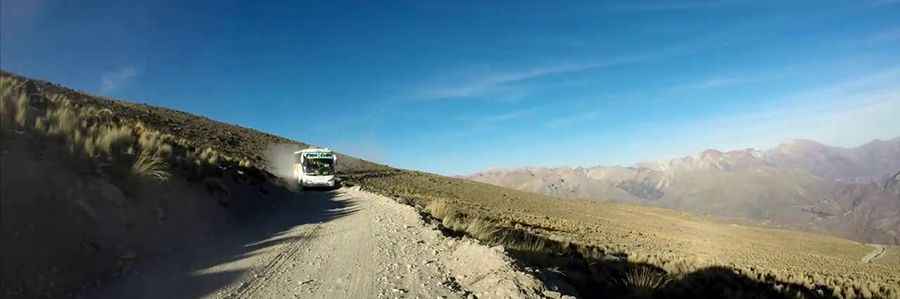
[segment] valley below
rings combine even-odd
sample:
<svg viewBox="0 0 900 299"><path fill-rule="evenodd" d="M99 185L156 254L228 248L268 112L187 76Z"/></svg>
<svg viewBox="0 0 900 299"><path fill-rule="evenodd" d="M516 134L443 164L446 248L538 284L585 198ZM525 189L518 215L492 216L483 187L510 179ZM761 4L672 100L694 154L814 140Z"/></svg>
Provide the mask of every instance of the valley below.
<svg viewBox="0 0 900 299"><path fill-rule="evenodd" d="M487 171L464 177L476 181L558 197L630 203L668 208L734 221L830 234L866 243L900 245L900 137L885 141L877 140L855 148L831 147L807 140L791 140L769 150L761 151L750 149L725 152L710 149L694 156L664 161L641 163L632 167L544 168L529 168Z"/></svg>

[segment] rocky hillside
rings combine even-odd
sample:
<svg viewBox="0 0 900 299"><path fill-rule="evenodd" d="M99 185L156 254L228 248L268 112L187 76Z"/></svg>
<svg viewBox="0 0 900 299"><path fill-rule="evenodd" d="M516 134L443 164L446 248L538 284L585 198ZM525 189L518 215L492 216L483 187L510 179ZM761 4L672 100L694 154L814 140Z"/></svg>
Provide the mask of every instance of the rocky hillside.
<svg viewBox="0 0 900 299"><path fill-rule="evenodd" d="M99 96L94 96L49 82L27 78L0 70L0 78L11 78L24 82L23 88L30 98L40 98L48 94L70 98L81 105L107 108L120 121L138 122L161 133L179 137L178 143L197 149L211 148L225 156L240 159L257 166L268 168L266 152L276 145L286 148L299 149L310 147L312 145L236 125L219 122L208 118L166 108L127 102ZM338 154L341 161L338 165L338 171L344 173L387 169L385 166L342 154Z"/></svg>
<svg viewBox="0 0 900 299"><path fill-rule="evenodd" d="M855 148L832 147L806 140L793 140L766 151L750 149L730 151L707 150L697 155L670 160L642 163L632 167L534 168L489 171L468 176L472 180L565 198L585 198L637 203L677 209L695 213L828 233L864 242L900 244L900 195L898 191L897 174L900 169L900 137L887 141L877 140Z"/></svg>

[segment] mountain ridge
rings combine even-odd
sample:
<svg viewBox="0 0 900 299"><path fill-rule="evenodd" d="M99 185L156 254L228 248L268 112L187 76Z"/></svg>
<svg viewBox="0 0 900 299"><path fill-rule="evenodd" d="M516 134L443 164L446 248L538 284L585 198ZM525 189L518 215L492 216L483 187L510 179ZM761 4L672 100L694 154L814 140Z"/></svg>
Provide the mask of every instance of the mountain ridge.
<svg viewBox="0 0 900 299"><path fill-rule="evenodd" d="M847 148L830 146L807 139L790 139L768 150L746 149L724 151L708 149L694 155L672 159L637 163L631 166L556 167L495 170L478 173L463 177L472 180L565 198L584 198L636 203L670 208L705 215L746 219L764 224L826 233L865 242L900 244L900 192L895 192L897 183L888 179L900 171L900 137L887 140L874 140L856 147Z"/></svg>

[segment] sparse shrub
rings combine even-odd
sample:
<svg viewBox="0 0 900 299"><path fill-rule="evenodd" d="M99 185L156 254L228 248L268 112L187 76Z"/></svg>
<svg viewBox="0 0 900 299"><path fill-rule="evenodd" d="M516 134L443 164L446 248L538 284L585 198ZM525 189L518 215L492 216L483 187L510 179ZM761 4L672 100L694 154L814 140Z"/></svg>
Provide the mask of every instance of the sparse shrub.
<svg viewBox="0 0 900 299"><path fill-rule="evenodd" d="M426 207L426 211L434 217L440 219L444 219L453 212L451 208L446 201L442 200L432 200Z"/></svg>
<svg viewBox="0 0 900 299"><path fill-rule="evenodd" d="M524 230L495 226L493 235L490 239L493 243L502 245L508 248L526 252L543 253L548 246L549 245L547 239Z"/></svg>
<svg viewBox="0 0 900 299"><path fill-rule="evenodd" d="M125 152L130 144L132 144L134 139L130 129L123 127L104 127L99 130L96 142L97 149L103 153L111 156L120 154Z"/></svg>
<svg viewBox="0 0 900 299"><path fill-rule="evenodd" d="M73 102L61 94L48 95L40 105L30 106L30 100L21 88L23 84L12 78L1 78L0 83L0 112L3 116L4 124L8 119L12 125L33 127L35 133L57 137L72 154L82 154L88 158L105 157L114 161L113 169L141 177L146 177L162 181L171 177L167 161L173 152L173 147L165 142L172 137L150 129L139 123L131 125L115 121L112 110Z"/></svg>
<svg viewBox="0 0 900 299"><path fill-rule="evenodd" d="M499 227L498 227L491 222L487 220L480 218L475 218L467 221L463 221L462 226L464 227L464 231L477 239L496 243L501 240L498 240L497 236L500 231Z"/></svg>
<svg viewBox="0 0 900 299"><path fill-rule="evenodd" d="M27 123L28 117L29 105L29 99L25 93L20 93L16 101L16 114L15 119L17 124L21 127L25 127L29 124Z"/></svg>
<svg viewBox="0 0 900 299"><path fill-rule="evenodd" d="M676 277L680 277L697 269L697 261L690 261L683 259L676 259L678 260L662 263L662 268L667 272Z"/></svg>
<svg viewBox="0 0 900 299"><path fill-rule="evenodd" d="M35 130L36 130L41 133L46 133L48 128L47 125L47 121L46 117L37 117L35 120L34 126Z"/></svg>
<svg viewBox="0 0 900 299"><path fill-rule="evenodd" d="M131 172L133 175L151 178L160 181L166 181L170 176L167 167L166 162L161 158L148 150L142 151L131 167Z"/></svg>
<svg viewBox="0 0 900 299"><path fill-rule="evenodd" d="M160 158L167 159L171 157L173 149L171 145L167 144L161 144L157 149L157 154Z"/></svg>
<svg viewBox="0 0 900 299"><path fill-rule="evenodd" d="M241 159L240 163L239 161L239 166L242 168L249 168L253 165L252 164L249 159Z"/></svg>
<svg viewBox="0 0 900 299"><path fill-rule="evenodd" d="M96 156L97 154L97 150L96 141L93 136L96 134L90 133L90 130L86 138L82 144L82 148L84 153L88 158L92 158Z"/></svg>
<svg viewBox="0 0 900 299"><path fill-rule="evenodd" d="M500 225L489 219L481 217L473 217L459 212L444 200L433 200L424 208L433 217L441 220L441 224L445 227L458 232L462 232L474 238L493 245L503 245L505 248L528 252L543 252L548 245L547 240L530 232L520 229L511 228L506 225Z"/></svg>
<svg viewBox="0 0 900 299"><path fill-rule="evenodd" d="M50 127L48 133L52 135L62 136L64 137L73 135L74 131L78 129L78 116L75 111L67 106L64 106L55 110L48 111L48 117L51 121Z"/></svg>
<svg viewBox="0 0 900 299"><path fill-rule="evenodd" d="M210 165L217 165L219 160L219 153L211 148L207 147L201 152L199 156L202 161Z"/></svg>
<svg viewBox="0 0 900 299"><path fill-rule="evenodd" d="M641 265L637 264L637 265L630 267L619 283L626 288L634 291L639 295L647 296L653 294L655 291L664 287L671 281L670 277L663 271L654 268L649 266Z"/></svg>

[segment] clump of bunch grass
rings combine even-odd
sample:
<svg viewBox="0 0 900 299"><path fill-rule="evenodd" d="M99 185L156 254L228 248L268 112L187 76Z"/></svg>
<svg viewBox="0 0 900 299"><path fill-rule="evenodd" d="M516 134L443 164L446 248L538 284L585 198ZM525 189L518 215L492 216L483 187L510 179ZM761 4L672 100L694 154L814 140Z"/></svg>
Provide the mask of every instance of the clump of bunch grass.
<svg viewBox="0 0 900 299"><path fill-rule="evenodd" d="M658 290L663 288L672 281L667 273L649 266L637 264L629 268L619 282L625 288L633 291L638 297L648 297L655 293Z"/></svg>
<svg viewBox="0 0 900 299"><path fill-rule="evenodd" d="M25 93L24 83L12 78L8 77L0 79L0 113L4 121L4 129L7 124L5 120L11 118L15 120L13 124L17 129L31 131L39 135L61 141L71 154L82 156L102 167L110 167L123 170L137 177L144 177L163 182L170 177L168 161L173 149L168 141L171 137L149 129L138 123L131 123L114 120L110 109L90 106L75 102L62 95L54 95L48 98L38 96L31 98Z"/></svg>
<svg viewBox="0 0 900 299"><path fill-rule="evenodd" d="M170 176L166 161L157 155L154 154L150 151L142 151L135 162L132 164L131 171L133 175L152 178L161 181L167 180Z"/></svg>
<svg viewBox="0 0 900 299"><path fill-rule="evenodd" d="M23 100L27 102L27 98L24 98L25 94L22 92L23 82L21 82L12 78L0 78L0 114L3 116L0 120L0 125L4 128L9 128L24 122L23 120L27 111L26 109L20 109Z"/></svg>
<svg viewBox="0 0 900 299"><path fill-rule="evenodd" d="M459 232L464 233L474 238L492 245L500 245L508 249L527 252L544 252L550 245L546 239L521 229L512 228L510 224L499 224L489 219L482 217L474 217L461 212L454 208L451 204L444 200L432 200L424 209L433 217L441 220L441 224L446 228Z"/></svg>

